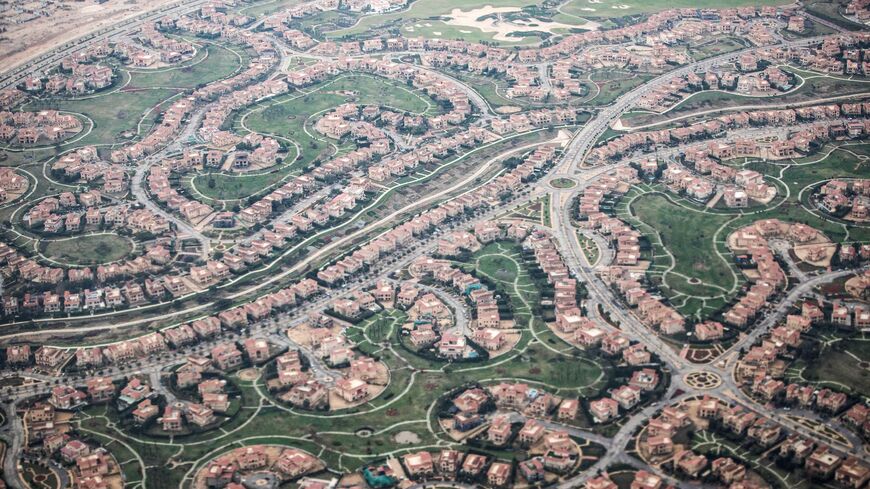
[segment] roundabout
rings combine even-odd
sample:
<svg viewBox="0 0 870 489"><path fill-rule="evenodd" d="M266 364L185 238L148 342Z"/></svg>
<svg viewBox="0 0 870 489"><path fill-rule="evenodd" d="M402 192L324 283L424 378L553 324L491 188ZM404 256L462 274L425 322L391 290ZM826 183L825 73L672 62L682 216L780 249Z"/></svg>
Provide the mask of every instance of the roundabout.
<svg viewBox="0 0 870 489"><path fill-rule="evenodd" d="M708 390L716 388L722 385L722 379L718 374L707 371L694 371L687 374L684 378L687 385L695 389L702 390Z"/></svg>
<svg viewBox="0 0 870 489"><path fill-rule="evenodd" d="M564 177L560 177L554 179L550 181L550 186L557 189L567 189L575 187L578 183L576 181L570 178Z"/></svg>

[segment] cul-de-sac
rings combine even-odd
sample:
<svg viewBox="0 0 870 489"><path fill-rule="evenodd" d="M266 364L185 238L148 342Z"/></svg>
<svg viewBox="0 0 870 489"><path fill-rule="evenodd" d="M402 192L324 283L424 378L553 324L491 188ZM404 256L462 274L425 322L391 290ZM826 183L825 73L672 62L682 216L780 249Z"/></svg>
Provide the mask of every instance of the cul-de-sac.
<svg viewBox="0 0 870 489"><path fill-rule="evenodd" d="M0 2L0 489L870 489L870 0L21 0Z"/></svg>

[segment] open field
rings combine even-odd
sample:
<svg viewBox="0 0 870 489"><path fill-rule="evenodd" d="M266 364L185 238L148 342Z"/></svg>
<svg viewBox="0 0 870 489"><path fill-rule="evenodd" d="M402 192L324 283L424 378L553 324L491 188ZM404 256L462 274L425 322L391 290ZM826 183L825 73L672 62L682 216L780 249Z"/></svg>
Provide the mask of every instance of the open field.
<svg viewBox="0 0 870 489"><path fill-rule="evenodd" d="M661 237L662 243L674 257L673 271L688 277L696 278L705 283L728 287L733 286L733 278L726 264L715 256L713 241L716 232L729 218L707 214L703 212L689 212L669 202L666 197L659 195L644 195L633 202L631 209L634 215L641 221L654 229Z"/></svg>
<svg viewBox="0 0 870 489"><path fill-rule="evenodd" d="M207 173L194 176L191 180L197 192L210 199L227 201L228 200L241 200L255 195L284 180L294 170L292 163L286 163L282 166L265 172L261 172L254 175L216 173ZM291 151L290 157L286 161L291 162L295 159L295 152Z"/></svg>
<svg viewBox="0 0 870 489"><path fill-rule="evenodd" d="M545 36L567 33L576 28L596 28L579 16L563 14L551 8L541 10L542 2L534 0L475 0L471 2L439 2L435 0L419 0L412 3L406 10L374 16L362 16L356 24L351 27L328 32L327 37L339 39L377 30L391 29L407 36L421 36L429 38L457 39L491 42L497 44L514 45L537 44ZM495 14L498 8L500 14L511 12L496 19L487 19L488 15ZM518 12L522 21L515 22L513 12ZM533 19L527 23L524 19Z"/></svg>
<svg viewBox="0 0 870 489"><path fill-rule="evenodd" d="M144 135L159 113L159 105L180 91L172 89L154 88L156 89L124 90L106 95L74 100L50 100L41 104L33 104L33 110L47 108L82 114L93 121L94 127L90 132L76 142L76 146L91 144L110 145L127 140L122 134L126 133Z"/></svg>
<svg viewBox="0 0 870 489"><path fill-rule="evenodd" d="M262 103L251 108L236 120L236 128L241 132L252 131L276 137L289 145L290 153L282 166L267 172L261 172L254 175L212 173L198 175L192 180L198 192L209 199L220 200L230 200L243 199L262 191L279 182L291 171L304 167L317 158L325 160L338 151L338 147L326 137L316 132L313 127L318 117L341 104L350 101L361 104L387 105L395 110L421 114L438 114L442 109L422 94L383 78L363 75L347 75L317 86L308 94L292 93ZM297 147L303 158L297 159Z"/></svg>
<svg viewBox="0 0 870 489"><path fill-rule="evenodd" d="M593 72L591 78L598 87L593 97L588 100L589 105L600 106L609 105L621 95L642 84L653 77L649 75L624 73L605 71Z"/></svg>
<svg viewBox="0 0 870 489"><path fill-rule="evenodd" d="M713 214L691 207L674 203L669 197L659 193L631 193L627 195L617 208L617 216L626 220L644 234L650 243L649 251L641 250L641 258L653 261L646 273L651 280L682 314L689 316L704 317L720 308L735 293L740 283L739 276L731 269L729 252L716 246L725 235L720 229L733 220L733 216Z"/></svg>
<svg viewBox="0 0 870 489"><path fill-rule="evenodd" d="M90 265L113 262L126 257L133 249L132 241L114 234L105 233L41 241L40 246L40 252L45 257L60 263L78 265Z"/></svg>
<svg viewBox="0 0 870 489"><path fill-rule="evenodd" d="M801 361L796 362L786 375L795 381L807 383L816 383L821 387L829 387L863 396L866 398L870 397L870 340L865 334L861 334L854 338L845 338L830 334L825 334L821 339L824 345L819 357L808 363Z"/></svg>
<svg viewBox="0 0 870 489"><path fill-rule="evenodd" d="M181 66L150 70L131 71L131 80L127 88L142 88L163 87L184 89L197 87L231 75L237 70L244 65L248 57L239 47L229 47L216 44L208 44L199 48L200 51L195 58Z"/></svg>
<svg viewBox="0 0 870 489"><path fill-rule="evenodd" d="M469 2L430 0L416 0L405 10L397 12L374 16L363 16L357 24L350 28L339 30L329 33L329 37L340 37L362 33L378 25L401 23L413 19L427 19L431 20L435 17L447 15L453 8L472 9L486 6L501 7L520 7L539 4L536 0L473 0Z"/></svg>
<svg viewBox="0 0 870 489"><path fill-rule="evenodd" d="M689 53L697 60L720 55L746 48L747 46L740 38L729 36L720 36L690 48Z"/></svg>

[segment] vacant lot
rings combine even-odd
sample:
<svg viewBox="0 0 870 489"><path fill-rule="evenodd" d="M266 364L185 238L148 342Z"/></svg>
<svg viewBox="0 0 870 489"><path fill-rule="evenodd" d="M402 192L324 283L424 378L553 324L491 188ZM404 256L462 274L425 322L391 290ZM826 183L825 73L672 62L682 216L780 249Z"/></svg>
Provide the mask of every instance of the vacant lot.
<svg viewBox="0 0 870 489"><path fill-rule="evenodd" d="M50 241L44 241L40 243L40 251L47 258L63 263L78 265L90 265L113 262L125 257L133 250L132 241L113 234L96 234L86 236L74 237Z"/></svg>

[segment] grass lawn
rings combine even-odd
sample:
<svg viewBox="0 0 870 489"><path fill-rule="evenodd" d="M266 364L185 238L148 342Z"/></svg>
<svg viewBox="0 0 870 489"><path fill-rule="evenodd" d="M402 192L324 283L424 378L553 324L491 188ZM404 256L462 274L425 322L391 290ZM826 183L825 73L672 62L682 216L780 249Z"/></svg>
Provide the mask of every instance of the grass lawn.
<svg viewBox="0 0 870 489"><path fill-rule="evenodd" d="M469 1L447 0L416 0L405 10L393 13L362 17L356 25L350 28L337 30L328 34L330 38L340 37L363 33L377 26L382 26L386 24L404 23L413 19L427 19L431 21L435 17L448 15L453 9L458 8L466 11L490 5L494 7L521 7L529 5L539 5L543 2L535 0L473 0ZM419 33L409 33L408 36L415 36ZM462 30L476 30L463 27Z"/></svg>
<svg viewBox="0 0 870 489"><path fill-rule="evenodd" d="M734 280L728 264L716 255L713 240L715 232L731 217L691 211L671 203L666 197L657 194L639 196L631 205L632 214L652 229L640 229L646 235L650 231L657 232L661 237L662 243L673 256L675 263L672 271L701 281L706 284L712 284L728 289L734 285ZM693 295L699 290L693 285L686 282L675 288L689 295ZM667 257L661 257L665 264L669 261ZM651 242L658 242L654 237L650 237Z"/></svg>
<svg viewBox="0 0 870 489"><path fill-rule="evenodd" d="M508 35L509 40L494 40L494 34L482 31L481 29L469 26L449 25L442 21L434 20L426 20L418 22L404 24L401 30L403 35L416 37L420 36L430 39L462 40L470 42L490 42L503 45L517 46L536 45L542 41L541 37L526 32L521 36L514 36Z"/></svg>
<svg viewBox="0 0 870 489"><path fill-rule="evenodd" d="M21 475L27 486L33 489L53 489L60 486L60 482L55 474L49 469L36 464L26 463L22 463L20 471Z"/></svg>
<svg viewBox="0 0 870 489"><path fill-rule="evenodd" d="M575 181L568 178L556 178L551 183L553 187L563 189L568 188L572 188L577 185Z"/></svg>
<svg viewBox="0 0 870 489"><path fill-rule="evenodd" d="M802 373L802 381L817 382L842 390L870 398L870 341L866 338L860 337L854 338L848 338L832 343L824 348L820 356L809 364L800 364L805 368Z"/></svg>
<svg viewBox="0 0 870 489"><path fill-rule="evenodd" d="M847 19L841 14L841 9L845 8L845 2L834 0L810 0L803 5L808 12L836 24L851 30L862 30L864 26Z"/></svg>
<svg viewBox="0 0 870 489"><path fill-rule="evenodd" d="M266 173L260 173L253 175L245 175L218 173L210 173L197 175L191 180L197 191L205 197L216 200L238 200L247 198L260 192L282 181L293 170L296 165L288 164ZM291 152L291 161L295 156L295 152Z"/></svg>
<svg viewBox="0 0 870 489"><path fill-rule="evenodd" d="M455 70L451 70L450 75L460 80L473 86L476 91L494 108L505 106L527 106L528 102L521 100L511 99L502 95L508 87L506 83L503 79L487 76L473 74L463 71Z"/></svg>
<svg viewBox="0 0 870 489"><path fill-rule="evenodd" d="M712 39L708 42L690 48L690 53L698 60L723 54L743 49L747 47L739 38L728 36Z"/></svg>
<svg viewBox="0 0 870 489"><path fill-rule="evenodd" d="M609 76L605 72L597 76L591 77L599 87L600 91L597 95L588 101L589 104L595 106L601 106L610 104L617 98L649 80L653 76L635 74L627 75L616 78Z"/></svg>
<svg viewBox="0 0 870 489"><path fill-rule="evenodd" d="M132 78L127 88L166 87L184 89L197 87L231 75L248 59L241 47L234 47L230 48L215 44L209 44L199 48L202 53L197 53L196 58L182 66L163 69L131 71Z"/></svg>
<svg viewBox="0 0 870 489"><path fill-rule="evenodd" d="M95 235L80 236L52 241L40 241L40 251L45 257L63 263L79 265L90 265L107 263L119 260L127 256L132 251L133 246L130 240L113 234L93 234Z"/></svg>
<svg viewBox="0 0 870 489"><path fill-rule="evenodd" d="M377 77L362 75L350 75L341 77L314 87L315 92L307 94L292 93L272 100L251 110L243 117L245 128L264 134L272 134L295 141L302 150L302 165L307 164L324 151L330 152L326 137L316 134L311 126L316 122L315 118L337 106L350 101L360 104L379 104L405 111L434 115L441 110L426 97L402 85ZM237 127L242 121L236 120Z"/></svg>
<svg viewBox="0 0 870 489"><path fill-rule="evenodd" d="M244 6L236 11L241 15L245 15L256 18L270 14L291 6L297 2L293 0L270 0L272 1L257 2L250 4L243 4Z"/></svg>
<svg viewBox="0 0 870 489"><path fill-rule="evenodd" d="M580 243L581 249L587 261L590 265L594 265L598 260L600 255L600 251L597 245L594 240L587 238L581 234L578 233L578 239Z"/></svg>
<svg viewBox="0 0 870 489"><path fill-rule="evenodd" d="M179 90L161 89L153 89L131 90L125 89L118 92L86 99L76 100L48 100L42 108L48 108L84 114L94 121L94 128L89 134L76 142L76 146L82 146L90 144L110 144L127 141L120 136L122 132L129 131L136 132L140 121L145 113L152 109L157 109L160 104L179 92ZM142 131L139 135L143 137L160 110L152 110L144 120Z"/></svg>
<svg viewBox="0 0 870 489"><path fill-rule="evenodd" d="M480 257L477 262L478 269L487 275L498 279L504 282L512 282L516 279L519 272L517 264L514 260L498 255L486 255Z"/></svg>
<svg viewBox="0 0 870 489"><path fill-rule="evenodd" d="M317 158L326 161L338 151L334 141L316 132L313 127L318 117L337 106L349 101L361 104L376 104L390 107L396 110L431 115L443 112L442 108L420 93L400 84L382 78L364 75L342 76L314 87L314 92L309 94L291 93L274 99L254 107L235 121L235 130L244 133L245 129L297 142L303 158L293 161L296 157L295 151L291 150L288 160L294 163L277 168L270 172L249 176L226 175L217 173L198 175L193 181L198 191L208 198L219 200L233 200L246 198L262 191L279 182L291 171L304 167Z"/></svg>
<svg viewBox="0 0 870 489"><path fill-rule="evenodd" d="M602 373L601 366L585 358L574 358L556 355L541 345L530 345L525 355L501 365L497 369L499 376L516 377L532 380L537 380L556 387L569 389L593 383Z"/></svg>

